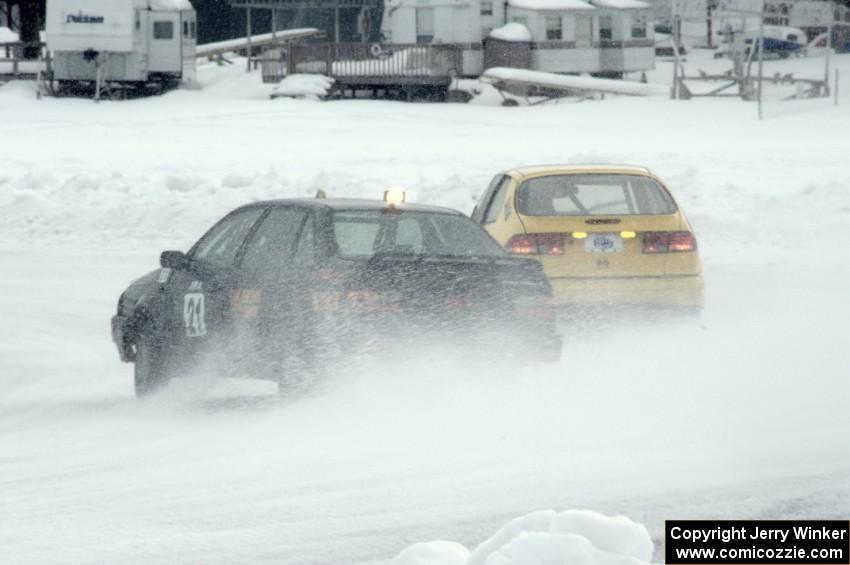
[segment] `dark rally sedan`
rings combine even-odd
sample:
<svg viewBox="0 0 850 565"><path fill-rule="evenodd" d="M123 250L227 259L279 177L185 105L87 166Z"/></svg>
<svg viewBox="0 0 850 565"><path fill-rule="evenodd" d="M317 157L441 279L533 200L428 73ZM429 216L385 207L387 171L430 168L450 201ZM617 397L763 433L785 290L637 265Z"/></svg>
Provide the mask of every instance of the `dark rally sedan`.
<svg viewBox="0 0 850 565"><path fill-rule="evenodd" d="M135 391L138 396L149 394L173 377L201 367L225 376L249 376L277 380L282 386L313 381L322 374L355 355L386 348L386 344L421 344L432 340L471 351L485 345L502 356L520 358L525 362L550 361L560 358L561 341L550 305L551 289L538 261L510 256L484 230L458 211L436 207L376 201L320 198L260 202L237 208L214 225L187 253L168 251L161 254L161 268L133 282L119 299L117 313L112 320L112 334L122 360L135 363Z"/></svg>

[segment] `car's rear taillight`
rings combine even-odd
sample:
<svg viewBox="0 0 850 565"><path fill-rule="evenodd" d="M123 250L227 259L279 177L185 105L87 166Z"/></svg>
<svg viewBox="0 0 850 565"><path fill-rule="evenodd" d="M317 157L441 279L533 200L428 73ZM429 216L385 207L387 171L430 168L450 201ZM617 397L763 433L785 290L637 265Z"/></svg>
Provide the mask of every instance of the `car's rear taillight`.
<svg viewBox="0 0 850 565"><path fill-rule="evenodd" d="M352 311L359 312L398 311L402 308L398 297L390 293L379 293L368 290L361 290L359 291L350 291L345 294L345 300L347 308Z"/></svg>
<svg viewBox="0 0 850 565"><path fill-rule="evenodd" d="M697 243L695 237L691 232L683 231L677 231L673 232L645 232L643 235L643 253L659 253L678 252L693 251L697 249Z"/></svg>
<svg viewBox="0 0 850 565"><path fill-rule="evenodd" d="M345 277L345 273L336 270L328 269L317 269L312 272L313 278L317 281L340 281Z"/></svg>
<svg viewBox="0 0 850 565"><path fill-rule="evenodd" d="M537 234L518 234L513 236L506 245L506 248L510 253L522 255L555 255L564 253L564 234L560 233L539 233Z"/></svg>

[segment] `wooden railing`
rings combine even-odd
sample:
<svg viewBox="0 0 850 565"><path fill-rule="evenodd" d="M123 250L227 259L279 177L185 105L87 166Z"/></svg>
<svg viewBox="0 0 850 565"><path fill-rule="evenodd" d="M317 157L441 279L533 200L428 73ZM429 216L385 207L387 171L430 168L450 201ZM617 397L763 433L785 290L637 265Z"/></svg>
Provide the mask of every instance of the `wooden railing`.
<svg viewBox="0 0 850 565"><path fill-rule="evenodd" d="M14 42L0 43L0 78L11 79L16 79L33 78L38 74L39 70L49 70L50 66L49 56L43 60L39 59L24 59L24 51L28 48L38 48L40 53L46 54L45 44L40 42L19 42Z"/></svg>
<svg viewBox="0 0 850 565"><path fill-rule="evenodd" d="M289 74L302 73L323 74L350 85L355 84L373 85L384 84L388 85L443 84L462 73L462 50L460 46L448 44L444 45L396 44L387 45L360 43L304 43L290 46L287 59L287 70Z"/></svg>

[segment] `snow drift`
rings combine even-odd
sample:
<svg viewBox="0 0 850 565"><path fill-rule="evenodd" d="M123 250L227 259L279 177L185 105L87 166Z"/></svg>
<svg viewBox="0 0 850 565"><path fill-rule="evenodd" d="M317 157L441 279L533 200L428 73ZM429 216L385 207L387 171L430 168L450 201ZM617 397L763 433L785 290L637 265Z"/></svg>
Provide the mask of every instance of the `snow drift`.
<svg viewBox="0 0 850 565"><path fill-rule="evenodd" d="M646 528L623 516L610 517L590 510L569 510L558 513L550 510L536 512L511 520L494 535L470 553L460 544L444 541L416 544L403 551L392 561L392 565L642 565L652 560L653 544Z"/></svg>

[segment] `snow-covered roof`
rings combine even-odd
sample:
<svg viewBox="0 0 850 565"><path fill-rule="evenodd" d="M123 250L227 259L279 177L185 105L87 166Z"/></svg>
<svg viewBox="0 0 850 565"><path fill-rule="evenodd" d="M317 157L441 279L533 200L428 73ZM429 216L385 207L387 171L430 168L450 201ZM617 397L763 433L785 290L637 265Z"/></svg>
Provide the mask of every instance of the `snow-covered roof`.
<svg viewBox="0 0 850 565"><path fill-rule="evenodd" d="M189 0L148 0L148 3L151 9L157 11L172 11L176 10L181 11L194 9Z"/></svg>
<svg viewBox="0 0 850 565"><path fill-rule="evenodd" d="M595 6L607 8L632 9L645 9L651 6L646 2L638 0L590 0Z"/></svg>
<svg viewBox="0 0 850 565"><path fill-rule="evenodd" d="M594 8L589 3L583 0L508 0L509 5L515 8L534 10L591 10Z"/></svg>
<svg viewBox="0 0 850 565"><path fill-rule="evenodd" d="M530 42L532 38L531 34L527 27L520 23L513 22L494 29L490 32L489 37L503 41L518 42Z"/></svg>

